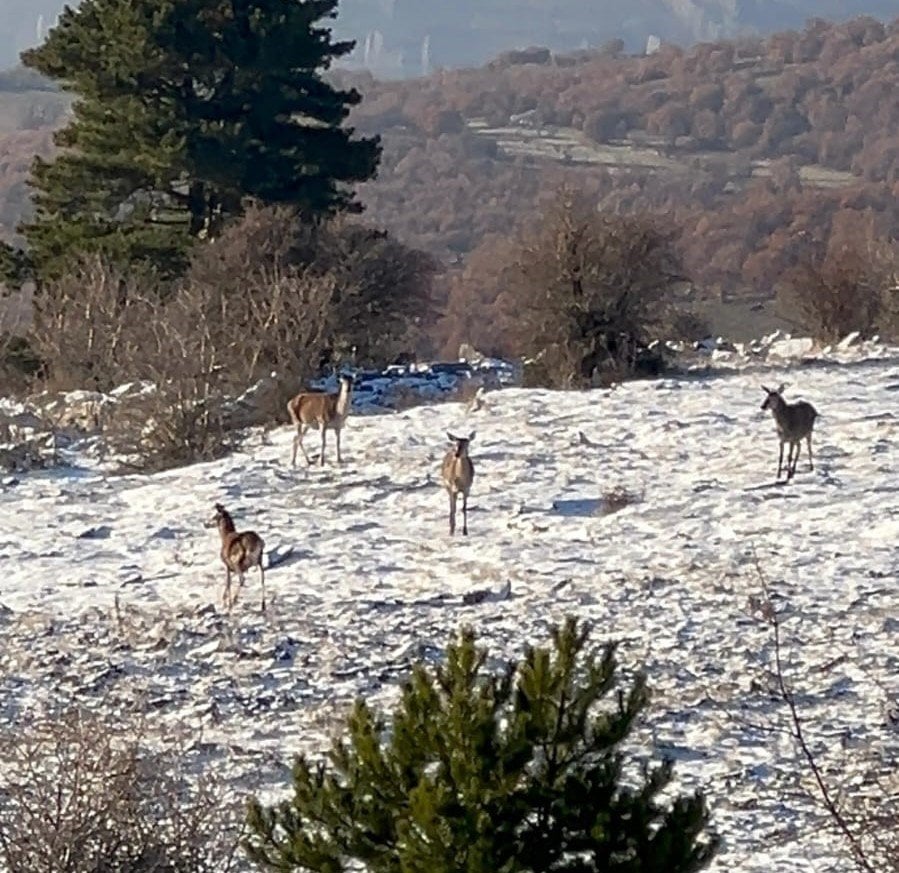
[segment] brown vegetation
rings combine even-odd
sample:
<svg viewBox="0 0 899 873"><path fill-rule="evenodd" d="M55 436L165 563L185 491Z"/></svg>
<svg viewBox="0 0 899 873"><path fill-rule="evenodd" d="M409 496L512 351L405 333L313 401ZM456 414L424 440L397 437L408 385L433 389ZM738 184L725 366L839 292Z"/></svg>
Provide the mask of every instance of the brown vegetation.
<svg viewBox="0 0 899 873"><path fill-rule="evenodd" d="M607 212L655 212L668 214L686 270L699 290L711 299L739 295L772 299L786 270L813 244L826 244L848 223L870 225L872 238L895 236L899 223L899 104L888 96L899 92L899 21L888 27L868 18L840 24L813 23L806 32L681 48L666 46L648 58L583 53L545 65L495 65L475 70L443 71L416 81L378 83L362 76L358 81L366 97L353 116L360 130L384 134L384 155L378 179L362 187L370 218L412 244L426 248L459 265L443 283L448 317L437 337L448 350L467 337L470 324L489 320L477 310L454 301L458 283L477 283L477 270L490 268L490 254L479 252L533 217L563 184L573 185ZM602 153L609 165L525 154L499 143L514 136L513 115L530 113L517 127L522 131L561 132L588 150L616 146L618 151ZM654 168L631 159L638 146L657 158ZM433 123L450 111L466 124ZM513 129L509 135L485 131L479 124Z"/></svg>
<svg viewBox="0 0 899 873"><path fill-rule="evenodd" d="M670 230L650 216L615 216L598 213L588 200L566 189L548 212L546 218L524 233L509 253L500 273L496 307L504 316L505 331L515 353L533 359L544 384L556 387L584 386L621 375L655 375L664 364L648 347L655 335L670 335L675 328L676 295L685 282Z"/></svg>
<svg viewBox="0 0 899 873"><path fill-rule="evenodd" d="M110 447L139 465L157 467L216 457L231 449L231 428L282 420L285 402L305 380L318 374L323 365L352 357L365 363L408 346L430 293L431 260L379 234L351 225L326 226L314 232L300 226L283 210L253 210L219 239L197 249L187 274L172 285L146 272L127 275L96 257L88 257L65 278L45 286L36 294L34 322L26 340L41 363L43 384L56 389L91 388L105 392L126 382L147 383L107 421ZM253 409L241 410L234 399L256 384Z"/></svg>
<svg viewBox="0 0 899 873"><path fill-rule="evenodd" d="M804 31L680 48L665 45L652 56L636 57L606 50L545 59L547 63L494 63L479 69L442 71L421 79L379 83L367 75L334 73L360 88L365 98L351 119L361 134L382 133L385 148L378 179L361 187L369 222L390 231L391 236L352 224L332 224L322 231L294 228L279 242L287 264L303 263L316 277L327 276L347 330L330 330L323 358L385 361L412 348L453 353L466 340L489 352L504 352L516 346L498 307L502 272L515 234L541 216L562 186L572 186L608 215L662 215L697 298L719 302L738 298L780 300L783 312L823 336L844 331L797 307L791 290L803 283L795 265L821 264L824 251L837 263L849 227L858 228L866 246L896 237L899 224L899 67L899 25L861 18L835 25L815 19ZM25 174L33 152L48 148L49 127L37 128L0 141L0 220L8 237L25 202ZM252 269L259 236L230 236L228 259L213 252L199 259L222 259L220 268L202 268L234 288L242 283L242 266ZM525 151L517 146L544 141L537 132L561 134L576 152ZM432 299L429 285L437 264L422 254L413 259L396 239L428 251L448 265ZM437 303L444 313L436 325L423 314ZM862 332L886 329L861 323Z"/></svg>
<svg viewBox="0 0 899 873"><path fill-rule="evenodd" d="M116 722L75 710L42 718L0 734L0 862L8 873L89 873L104 870L132 873L179 871L227 873L235 869L242 826L242 806L223 795L221 783L205 774L188 773L188 753L175 742L168 748L152 748L140 724Z"/></svg>
<svg viewBox="0 0 899 873"><path fill-rule="evenodd" d="M833 247L819 257L812 252L786 274L782 290L784 307L804 329L823 341L834 342L854 331L867 338L876 333L896 336L899 331L899 315L895 302L899 294L899 244L885 240L872 240L857 236L853 242Z"/></svg>

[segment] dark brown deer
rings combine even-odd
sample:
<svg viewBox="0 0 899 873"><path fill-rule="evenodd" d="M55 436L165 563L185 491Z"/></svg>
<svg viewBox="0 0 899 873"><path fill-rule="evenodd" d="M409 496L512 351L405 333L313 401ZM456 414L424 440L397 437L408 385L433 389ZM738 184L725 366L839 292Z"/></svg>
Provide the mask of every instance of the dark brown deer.
<svg viewBox="0 0 899 873"><path fill-rule="evenodd" d="M341 430L350 411L352 396L353 380L351 376L344 375L340 377L339 389L336 394L315 392L299 393L288 402L287 408L292 422L296 428L297 432L293 442L291 465L295 467L297 450L301 449L308 465L312 463L303 445L303 437L307 429L321 429L321 446L320 465L324 466L325 458L326 433L329 428L335 432L337 460L338 464L342 462L340 440Z"/></svg>
<svg viewBox="0 0 899 873"><path fill-rule="evenodd" d="M457 500L459 494L462 494L463 535L468 535L467 520L467 502L474 475L474 466L468 454L469 446L474 439L476 433L472 432L468 438L460 438L447 433L447 437L454 446L447 453L442 463L441 476L444 485L449 495L449 531L452 536L455 532Z"/></svg>
<svg viewBox="0 0 899 873"><path fill-rule="evenodd" d="M237 532L232 517L222 504L216 503L214 515L207 526L217 526L221 539L221 558L226 568L226 584L223 599L224 604L229 611L237 600L239 589L243 587L246 572L253 567L258 567L260 575L262 595L262 612L266 607L263 560L264 542L260 536L252 531ZM239 582L237 591L231 599L231 573L237 573Z"/></svg>
<svg viewBox="0 0 899 873"><path fill-rule="evenodd" d="M780 441L780 446L777 479L780 479L783 466L784 445L789 444L786 469L788 482L795 474L801 447L801 440L806 438L808 451L809 469L814 470L812 451L812 432L818 413L812 405L804 400L788 404L781 395L785 387L782 383L776 390L761 386L767 396L761 406L761 410L770 410L775 421Z"/></svg>

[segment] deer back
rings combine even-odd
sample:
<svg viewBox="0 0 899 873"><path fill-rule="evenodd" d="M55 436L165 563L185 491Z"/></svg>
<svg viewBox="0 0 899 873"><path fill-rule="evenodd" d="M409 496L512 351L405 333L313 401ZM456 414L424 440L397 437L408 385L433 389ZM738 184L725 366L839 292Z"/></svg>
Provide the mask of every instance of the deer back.
<svg viewBox="0 0 899 873"><path fill-rule="evenodd" d="M790 404L785 404L774 412L779 430L783 437L794 441L804 438L811 433L818 414L815 408L809 403L805 401L800 401Z"/></svg>
<svg viewBox="0 0 899 873"><path fill-rule="evenodd" d="M321 393L301 393L294 397L288 404L288 411L294 424L328 424L336 417L337 395Z"/></svg>
<svg viewBox="0 0 899 873"><path fill-rule="evenodd" d="M260 563L264 547L264 543L260 536L251 530L238 533L233 532L223 536L222 549L222 560L232 571L243 572Z"/></svg>

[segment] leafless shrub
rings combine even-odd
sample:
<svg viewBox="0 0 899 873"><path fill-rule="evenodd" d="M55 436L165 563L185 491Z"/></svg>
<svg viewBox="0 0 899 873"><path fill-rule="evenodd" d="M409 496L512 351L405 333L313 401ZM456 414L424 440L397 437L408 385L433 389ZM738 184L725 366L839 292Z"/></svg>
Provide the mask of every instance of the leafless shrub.
<svg viewBox="0 0 899 873"><path fill-rule="evenodd" d="M346 223L304 226L290 210L251 208L240 222L226 229L218 239L195 249L187 272L180 280L163 282L150 273L127 275L96 256L86 256L71 274L43 289L36 297L32 341L44 367L44 387L110 389L125 382L149 381L156 389L118 404L108 419L106 434L112 450L144 469L213 458L231 449L234 429L283 421L286 400L327 362L338 363L352 353L373 358L407 343L415 325L413 314L425 301L434 265L426 256L409 250L382 233Z"/></svg>
<svg viewBox="0 0 899 873"><path fill-rule="evenodd" d="M617 485L609 489L602 494L599 510L599 514L604 515L612 514L621 510L631 505L637 504L643 501L644 497L643 493L636 493L621 485Z"/></svg>
<svg viewBox="0 0 899 873"><path fill-rule="evenodd" d="M233 447L232 428L283 418L284 399L296 388L296 382L312 372L329 329L334 285L332 278L313 275L306 269L281 266L275 256L272 265L251 266L240 278L240 288L216 283L214 274L198 272L176 287L163 287L146 277L144 283L126 279L114 268L93 257L84 261L79 271L45 290L39 297L33 334L39 353L47 365L46 384L62 388L92 386L104 391L127 381L149 381L156 389L122 401L110 412L105 433L111 449L142 468L162 468L183 462L215 458ZM236 408L235 399L263 377L270 380L270 390Z"/></svg>
<svg viewBox="0 0 899 873"><path fill-rule="evenodd" d="M653 336L669 335L676 309L676 292L683 280L672 232L648 216L598 214L594 204L566 189L543 221L523 237L503 277L502 299L515 333L518 353L540 360L529 376L531 383L538 374L548 387L581 387L593 383L605 370L632 375L656 375L665 365L659 351L648 348Z"/></svg>
<svg viewBox="0 0 899 873"><path fill-rule="evenodd" d="M184 751L176 746L160 750L152 750L140 726L127 726L74 710L59 717L45 718L0 734L0 859L7 873L205 873L228 873L236 868L236 853L243 825L240 805L228 799L215 779L204 773L190 778Z"/></svg>
<svg viewBox="0 0 899 873"><path fill-rule="evenodd" d="M876 242L857 241L820 256L811 256L795 267L785 277L781 300L788 314L817 338L826 342L834 342L856 330L865 338L877 333L895 336L899 325L894 299L899 293L895 289L899 282L899 247L882 241Z"/></svg>
<svg viewBox="0 0 899 873"><path fill-rule="evenodd" d="M874 789L873 794L856 780L834 785L832 775L824 766L810 736L808 721L801 712L796 693L787 679L781 618L773 599L769 582L760 561L755 560L755 573L761 594L750 598L750 607L755 617L770 626L773 643L773 679L775 692L787 709L790 732L811 779L810 797L819 807L842 838L854 868L861 873L887 873L899 871L899 801L895 786L886 785L878 771L866 773L864 782ZM847 754L841 749L837 756L841 759ZM895 770L895 762L888 769Z"/></svg>
<svg viewBox="0 0 899 873"><path fill-rule="evenodd" d="M34 315L29 340L35 353L45 366L44 379L45 387L53 389L92 388L104 391L127 379L138 378L139 363L143 351L142 342L147 328L158 316L157 311L163 290L149 273L127 275L95 254L83 257L70 273L36 292L34 298Z"/></svg>
<svg viewBox="0 0 899 873"><path fill-rule="evenodd" d="M247 279L274 270L282 275L292 270L309 282L318 281L331 289L327 321L322 332L320 353L303 367L317 367L320 359L336 364L351 357L359 363L381 363L417 345L421 337L421 320L431 306L431 283L438 266L431 256L406 246L381 231L341 218L321 223L302 223L288 208L250 207L240 222L227 229L213 245L198 249L192 260L189 279L254 297Z"/></svg>

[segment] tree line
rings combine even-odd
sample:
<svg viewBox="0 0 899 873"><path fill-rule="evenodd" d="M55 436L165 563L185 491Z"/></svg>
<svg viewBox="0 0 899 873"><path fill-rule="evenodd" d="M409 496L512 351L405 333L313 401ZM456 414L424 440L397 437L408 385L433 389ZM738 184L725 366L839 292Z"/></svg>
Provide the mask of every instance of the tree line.
<svg viewBox="0 0 899 873"><path fill-rule="evenodd" d="M778 292L784 306L803 326L825 339L892 328L895 313L882 293L896 264L889 237L898 220L890 168L848 187L821 189L805 183L792 151L755 179L733 163L800 140L767 135L743 156L731 134L746 120L762 125L788 106L804 113L805 139L830 133L840 113L871 105L895 71L879 62L899 37L895 28L867 19L832 26L814 22L801 34L661 51L644 59L624 57L619 46L563 58L525 52L476 71L443 72L421 82L384 84L328 70L352 45L331 41L326 22L336 14L336 1L291 5L287 29L273 27L281 6L254 2L239 16L208 0L186 4L87 4L66 14L43 45L24 54L25 68L48 77L74 98L69 122L55 133L56 151L35 161L30 178L35 211L20 226L25 247L0 249L0 269L10 285L31 277L39 286L30 355L16 345L16 362L61 388L89 381L99 389L152 372L168 385L174 376L147 363L154 347L161 366L172 356L141 339L147 306L157 321L199 313L224 344L238 323L245 342L260 349L249 372L230 342L211 355L202 388L192 387L208 409L211 379L222 396L288 362L294 381L342 360L375 365L408 353L454 352L463 341L493 353L527 357L540 384L572 386L657 371L666 363L647 348L657 338L696 338L703 333L702 301L745 287ZM661 137L672 154L697 154L695 172L664 177L631 167L620 172L509 159L468 125L476 115L498 125L522 110L537 124L578 125L593 140L611 141L635 130ZM719 140L703 144L679 122L661 130L656 113L678 107L695 122L712 111L724 126ZM896 122L881 100L865 142L882 142ZM109 347L100 349L90 323L99 310L109 319ZM202 290L248 297L241 315ZM102 26L113 48L100 51L93 36ZM292 310L270 310L271 300L291 301ZM623 268L637 252L643 271ZM830 299L817 294L826 273ZM188 321L181 346L190 347Z"/></svg>

